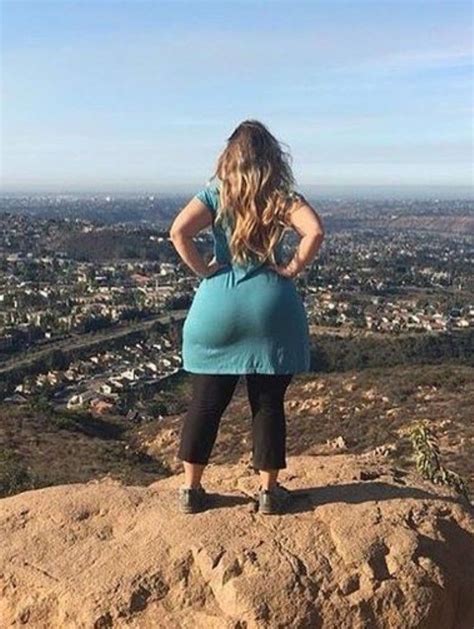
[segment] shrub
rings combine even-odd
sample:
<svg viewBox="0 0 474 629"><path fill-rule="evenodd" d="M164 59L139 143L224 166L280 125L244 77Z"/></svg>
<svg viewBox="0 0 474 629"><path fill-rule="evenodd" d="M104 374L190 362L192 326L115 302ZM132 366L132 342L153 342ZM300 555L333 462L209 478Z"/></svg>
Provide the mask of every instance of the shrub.
<svg viewBox="0 0 474 629"><path fill-rule="evenodd" d="M409 437L414 450L417 471L425 478L436 484L444 484L454 487L457 493L462 494L469 505L470 503L469 496L465 482L460 475L442 465L440 459L440 451L436 436L432 430L426 423L419 421L415 425L411 431Z"/></svg>
<svg viewBox="0 0 474 629"><path fill-rule="evenodd" d="M29 471L19 455L13 451L4 448L0 450L0 496L4 497L15 494L28 489L32 488L33 482Z"/></svg>

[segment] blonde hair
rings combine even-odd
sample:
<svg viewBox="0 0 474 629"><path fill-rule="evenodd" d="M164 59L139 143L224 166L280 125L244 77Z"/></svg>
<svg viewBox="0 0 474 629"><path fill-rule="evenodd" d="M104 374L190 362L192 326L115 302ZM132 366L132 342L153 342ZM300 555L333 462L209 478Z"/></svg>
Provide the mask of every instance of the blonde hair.
<svg viewBox="0 0 474 629"><path fill-rule="evenodd" d="M256 120L246 120L239 124L227 139L227 145L218 158L216 168L211 180L217 177L220 181L219 188L219 207L214 223L231 226L231 236L228 240L230 253L234 263L263 262L270 260L275 264L274 251L276 245L289 225L289 215L295 206L295 201L305 200L303 196L293 190L295 182L291 167L291 154L282 148L282 144L270 132L264 124Z"/></svg>

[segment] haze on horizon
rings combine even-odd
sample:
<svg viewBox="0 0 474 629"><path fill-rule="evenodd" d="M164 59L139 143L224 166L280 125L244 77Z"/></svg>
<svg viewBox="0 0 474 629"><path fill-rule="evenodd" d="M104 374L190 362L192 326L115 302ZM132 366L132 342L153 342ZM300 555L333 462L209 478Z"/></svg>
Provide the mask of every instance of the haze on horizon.
<svg viewBox="0 0 474 629"><path fill-rule="evenodd" d="M2 0L2 88L1 192L79 191L188 193L203 186L214 169L215 161L232 129L244 118L259 118L289 148L298 185L304 190L405 189L472 190L472 4L463 0L414 0L410 2L361 0L308 2L300 0L274 0L265 4L250 0L131 2Z"/></svg>

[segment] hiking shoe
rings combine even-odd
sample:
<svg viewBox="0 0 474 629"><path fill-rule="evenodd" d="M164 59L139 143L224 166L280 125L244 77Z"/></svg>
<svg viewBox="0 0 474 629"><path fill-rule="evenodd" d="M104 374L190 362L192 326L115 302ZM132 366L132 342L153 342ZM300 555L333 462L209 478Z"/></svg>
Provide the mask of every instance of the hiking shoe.
<svg viewBox="0 0 474 629"><path fill-rule="evenodd" d="M260 513L265 514L273 514L284 513L292 498L292 492L278 482L274 486L269 489L263 489L260 485L258 492L258 508Z"/></svg>
<svg viewBox="0 0 474 629"><path fill-rule="evenodd" d="M194 487L180 486L178 493L178 502L179 510L183 513L195 513L204 510L209 504L209 496L204 488L201 484L199 487Z"/></svg>

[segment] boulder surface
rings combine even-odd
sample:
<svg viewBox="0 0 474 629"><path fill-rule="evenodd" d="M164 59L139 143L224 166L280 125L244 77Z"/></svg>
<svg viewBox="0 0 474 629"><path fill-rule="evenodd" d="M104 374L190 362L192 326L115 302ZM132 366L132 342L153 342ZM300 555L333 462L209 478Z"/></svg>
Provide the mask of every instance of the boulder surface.
<svg viewBox="0 0 474 629"><path fill-rule="evenodd" d="M177 490L185 478L180 473L147 486L128 486L110 478L28 491L0 500L0 615L2 627L28 625L36 628L101 628L116 627L197 629L306 628L472 629L474 623L474 522L472 508L458 499L451 489L425 482L410 472L394 469L386 460L348 454L290 457L278 480L295 493L290 513L268 516L258 513L253 496L259 479L245 461L232 465L209 464L202 483L213 496L213 507L199 514L181 514L177 508Z"/></svg>

